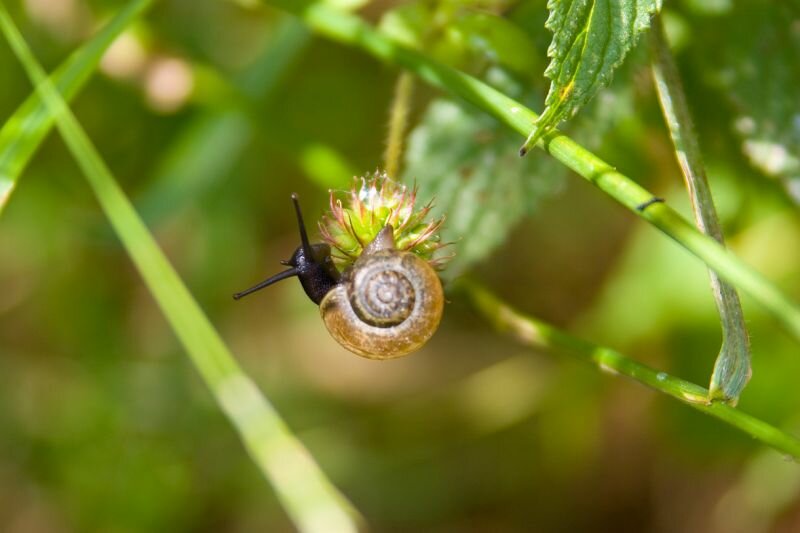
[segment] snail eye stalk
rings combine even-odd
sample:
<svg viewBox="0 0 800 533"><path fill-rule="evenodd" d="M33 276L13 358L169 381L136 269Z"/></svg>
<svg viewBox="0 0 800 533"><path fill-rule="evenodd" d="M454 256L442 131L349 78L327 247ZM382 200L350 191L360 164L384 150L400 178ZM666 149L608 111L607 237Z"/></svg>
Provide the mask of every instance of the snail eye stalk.
<svg viewBox="0 0 800 533"><path fill-rule="evenodd" d="M304 288L314 302L318 303L324 295L337 282L337 276L333 275L335 270L332 264L328 265L324 259L330 255L329 247L325 245L310 245L297 195L293 193L291 197L295 210L301 241L301 245L289 260L281 261L282 265L292 267L270 277L255 286L233 295L236 300L287 278L297 276L299 277Z"/></svg>
<svg viewBox="0 0 800 533"><path fill-rule="evenodd" d="M272 276L252 287L233 295L233 299L237 300L245 296L264 288L277 282L291 277L298 276L299 270L294 267Z"/></svg>
<svg viewBox="0 0 800 533"><path fill-rule="evenodd" d="M313 257L312 248L309 241L306 230L299 202L297 193L292 193L291 197L294 205L301 239L301 244L304 256L309 259Z"/></svg>

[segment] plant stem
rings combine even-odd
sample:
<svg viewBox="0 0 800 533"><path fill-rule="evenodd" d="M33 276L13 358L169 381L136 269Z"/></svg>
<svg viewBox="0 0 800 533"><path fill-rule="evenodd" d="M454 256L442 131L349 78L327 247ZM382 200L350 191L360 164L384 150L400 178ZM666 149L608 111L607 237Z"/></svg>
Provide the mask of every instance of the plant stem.
<svg viewBox="0 0 800 533"><path fill-rule="evenodd" d="M596 345L570 335L544 322L525 315L509 306L477 283L461 279L455 289L464 291L470 298L476 309L499 331L508 333L527 346L568 354L585 361L604 371L625 376L660 392L666 394L695 409L723 421L751 436L761 442L795 458L800 458L800 439L793 436L761 420L745 413L726 403L708 401L708 390L698 385L641 364L612 349Z"/></svg>
<svg viewBox="0 0 800 533"><path fill-rule="evenodd" d="M390 177L397 179L399 175L400 163L403 151L404 138L407 126L413 91L414 77L408 72L401 72L396 82L393 101L391 105L386 149L384 157L384 170Z"/></svg>
<svg viewBox="0 0 800 533"><path fill-rule="evenodd" d="M559 131L554 130L543 137L537 145L633 212L666 234L703 261L721 277L741 289L766 308L796 339L800 341L800 307L773 284L749 267L715 240L699 232L677 212L662 202L654 202L654 195L601 159ZM528 108L477 79L433 60L421 53L408 49L386 37L358 17L321 3L298 0L264 0L269 4L279 7L298 16L316 32L343 43L358 47L382 61L404 67L429 83L460 97L493 116L525 137L531 132L538 115Z"/></svg>
<svg viewBox="0 0 800 533"><path fill-rule="evenodd" d="M218 334L198 305L147 229L77 120L26 44L4 5L0 1L0 27L52 115L65 142L78 163L110 222L167 319L222 409L239 432L250 455L274 487L285 509L300 530L313 532L342 531L356 531L357 513L324 475L308 452L292 433L253 382L242 371Z"/></svg>
<svg viewBox="0 0 800 533"><path fill-rule="evenodd" d="M649 33L652 71L661 107L675 148L676 154L690 197L697 227L724 246L724 240L704 166L698 140L677 67L664 34L661 18L657 15L653 20ZM710 282L720 317L722 329L722 345L715 363L710 385L711 399L721 399L735 403L750 377L750 349L748 335L738 294L733 286L722 280L713 270L709 270Z"/></svg>

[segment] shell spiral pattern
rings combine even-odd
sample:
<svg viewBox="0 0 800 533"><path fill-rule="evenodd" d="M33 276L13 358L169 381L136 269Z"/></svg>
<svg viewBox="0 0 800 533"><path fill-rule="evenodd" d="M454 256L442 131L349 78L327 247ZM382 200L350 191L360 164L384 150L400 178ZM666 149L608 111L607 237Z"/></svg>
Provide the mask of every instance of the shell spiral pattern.
<svg viewBox="0 0 800 533"><path fill-rule="evenodd" d="M441 283L435 271L426 261L411 253L390 249L376 251L362 255L351 268L345 271L342 282L324 298L320 305L321 314L328 330L335 339L347 349L359 355L373 359L387 359L406 355L420 348L435 332L441 319L444 298Z"/></svg>
<svg viewBox="0 0 800 533"><path fill-rule="evenodd" d="M349 295L351 304L355 312L365 323L378 327L389 327L397 325L406 320L412 313L416 299L414 286L403 271L401 261L391 261L399 255L386 251L376 255L365 256L365 260L353 271L352 288Z"/></svg>

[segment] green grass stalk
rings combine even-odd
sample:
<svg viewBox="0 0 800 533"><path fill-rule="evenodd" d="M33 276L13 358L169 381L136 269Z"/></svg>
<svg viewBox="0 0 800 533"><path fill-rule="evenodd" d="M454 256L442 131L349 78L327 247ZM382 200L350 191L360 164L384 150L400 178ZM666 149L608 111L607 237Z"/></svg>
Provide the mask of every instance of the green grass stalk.
<svg viewBox="0 0 800 533"><path fill-rule="evenodd" d="M602 347L572 336L547 323L517 311L477 283L461 279L455 288L468 295L473 305L497 330L509 334L526 346L574 356L610 374L625 376L679 401L697 410L720 420L752 437L762 443L800 460L800 439L793 436L751 415L746 414L728 403L710 401L708 389L639 363L610 348Z"/></svg>
<svg viewBox="0 0 800 533"><path fill-rule="evenodd" d="M299 530L313 532L356 531L359 519L357 513L341 493L329 481L308 452L292 433L257 387L242 371L220 337L164 255L98 153L85 132L35 58L19 32L4 5L0 2L0 28L34 84L39 95L46 104L65 142L81 168L111 224L167 319L224 412L239 432L249 453L273 486L284 507Z"/></svg>
<svg viewBox="0 0 800 533"><path fill-rule="evenodd" d="M652 72L660 103L690 197L696 224L698 228L724 246L723 232L714 203L693 121L678 70L665 36L660 16L655 16L649 32ZM709 273L712 290L720 317L722 332L722 345L714 366L709 389L712 398L735 403L751 376L749 338L738 294L733 286L721 279L712 269Z"/></svg>

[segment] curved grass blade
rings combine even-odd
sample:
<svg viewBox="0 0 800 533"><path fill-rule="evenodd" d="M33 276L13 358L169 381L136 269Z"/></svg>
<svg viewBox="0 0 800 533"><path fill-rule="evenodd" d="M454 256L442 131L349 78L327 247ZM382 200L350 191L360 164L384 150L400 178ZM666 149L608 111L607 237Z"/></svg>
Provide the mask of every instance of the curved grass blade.
<svg viewBox="0 0 800 533"><path fill-rule="evenodd" d="M662 20L657 16L650 32L651 68L659 100L691 200L697 226L702 231L724 245L723 232L714 203L693 121L677 67L662 27ZM751 376L749 337L739 297L735 288L720 278L713 270L709 270L712 290L719 313L722 331L722 345L715 363L709 388L711 398L725 401L735 405Z"/></svg>
<svg viewBox="0 0 800 533"><path fill-rule="evenodd" d="M550 15L544 27L554 32L548 52L551 61L544 73L551 81L551 87L545 101L546 106L520 151L522 156L544 136L564 120L571 117L601 89L609 84L614 72L637 41L640 34L650 26L651 17L661 9L661 0L548 0Z"/></svg>
<svg viewBox="0 0 800 533"><path fill-rule="evenodd" d="M0 215L9 200L19 177L37 149L53 125L53 116L37 93L33 93L5 123L0 131ZM153 0L130 0L99 32L72 54L52 75L52 83L63 96L69 102L82 88L94 72L105 51L118 36L153 4Z"/></svg>
<svg viewBox="0 0 800 533"><path fill-rule="evenodd" d="M572 336L547 323L519 312L476 283L463 278L457 287L467 294L476 310L483 315L497 330L510 334L524 345L574 356L608 373L622 375L669 396L699 411L718 419L751 436L760 442L800 460L800 439L751 415L747 414L724 402L713 402L709 400L709 391L703 387L639 363L610 348L599 346Z"/></svg>
<svg viewBox="0 0 800 533"><path fill-rule="evenodd" d="M242 371L220 337L158 246L82 128L36 60L11 19L4 5L0 2L0 27L55 120L65 142L80 166L110 222L154 297L222 409L239 432L249 453L273 486L284 507L298 528L303 531L321 532L336 531L348 532L357 530L358 514L322 472L310 454L296 438L256 386Z"/></svg>

